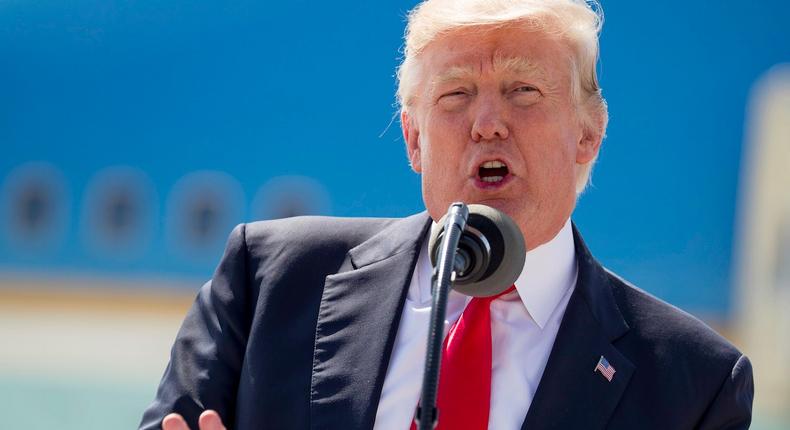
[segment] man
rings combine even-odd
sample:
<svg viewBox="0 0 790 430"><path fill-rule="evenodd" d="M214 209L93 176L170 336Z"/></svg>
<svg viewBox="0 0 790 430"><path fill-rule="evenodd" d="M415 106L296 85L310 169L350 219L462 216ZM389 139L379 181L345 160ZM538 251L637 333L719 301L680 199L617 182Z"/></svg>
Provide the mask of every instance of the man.
<svg viewBox="0 0 790 430"><path fill-rule="evenodd" d="M202 289L175 342L172 357L153 404L146 412L140 428L190 429L251 428L294 429L408 429L418 402L430 299L430 268L424 242L431 220L437 221L454 201L489 204L511 215L523 233L528 252L525 267L512 292L487 303L490 322L488 369L468 376L485 384L482 415L469 418L464 408L441 406L442 397L459 394L440 387L440 423L462 422L454 428L716 429L749 427L753 390L749 360L700 321L644 293L602 268L592 257L569 220L578 193L584 188L605 132L608 114L595 75L601 17L582 0L427 0L410 14L398 91L406 150L413 169L422 176L422 194L428 212L400 220L301 218L243 225L235 229L214 278ZM470 300L453 291L448 306L447 329L460 319L470 326Z"/></svg>

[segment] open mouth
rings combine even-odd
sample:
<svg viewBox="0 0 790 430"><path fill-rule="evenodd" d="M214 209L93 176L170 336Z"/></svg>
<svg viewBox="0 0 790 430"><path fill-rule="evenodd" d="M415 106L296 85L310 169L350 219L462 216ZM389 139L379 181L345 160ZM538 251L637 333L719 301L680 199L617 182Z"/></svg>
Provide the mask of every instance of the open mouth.
<svg viewBox="0 0 790 430"><path fill-rule="evenodd" d="M478 177L480 181L489 184L496 184L501 182L506 178L509 173L507 165L499 160L495 160L493 161L488 161L480 165L478 169Z"/></svg>

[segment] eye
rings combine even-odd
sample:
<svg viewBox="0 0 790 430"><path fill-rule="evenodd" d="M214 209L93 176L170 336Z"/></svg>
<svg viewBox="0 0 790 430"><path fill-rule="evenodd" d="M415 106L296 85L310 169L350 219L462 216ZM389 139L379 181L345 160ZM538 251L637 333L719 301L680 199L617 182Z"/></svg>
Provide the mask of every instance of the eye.
<svg viewBox="0 0 790 430"><path fill-rule="evenodd" d="M462 87L460 88L451 89L444 92L440 92L435 104L445 111L458 111L468 104L472 97L474 91Z"/></svg>
<svg viewBox="0 0 790 430"><path fill-rule="evenodd" d="M441 95L440 97L447 97L462 96L467 94L465 91L461 90L453 90L455 91L448 92Z"/></svg>
<svg viewBox="0 0 790 430"><path fill-rule="evenodd" d="M521 93L529 92L538 91L535 87L527 85L523 85L518 87L514 90L514 92Z"/></svg>
<svg viewBox="0 0 790 430"><path fill-rule="evenodd" d="M531 85L522 84L518 84L511 89L510 98L511 100L518 105L523 106L528 106L538 102L542 95L541 91L537 88Z"/></svg>

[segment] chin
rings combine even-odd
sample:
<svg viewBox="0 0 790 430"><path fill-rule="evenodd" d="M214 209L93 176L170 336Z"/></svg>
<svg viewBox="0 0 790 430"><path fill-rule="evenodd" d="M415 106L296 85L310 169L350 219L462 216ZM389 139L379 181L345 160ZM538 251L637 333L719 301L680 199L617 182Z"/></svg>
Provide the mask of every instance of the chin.
<svg viewBox="0 0 790 430"><path fill-rule="evenodd" d="M525 206L523 203L505 199L485 199L475 203L489 206L503 212L518 222L521 219L527 218L526 213Z"/></svg>

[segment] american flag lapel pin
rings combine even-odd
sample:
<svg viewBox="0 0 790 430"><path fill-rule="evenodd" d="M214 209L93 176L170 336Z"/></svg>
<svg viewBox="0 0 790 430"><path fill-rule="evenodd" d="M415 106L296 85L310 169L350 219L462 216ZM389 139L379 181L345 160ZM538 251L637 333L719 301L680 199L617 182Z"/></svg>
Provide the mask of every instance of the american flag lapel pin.
<svg viewBox="0 0 790 430"><path fill-rule="evenodd" d="M606 378L608 382L611 382L616 371L614 367L606 360L604 356L601 356L593 372L600 372L601 375Z"/></svg>

